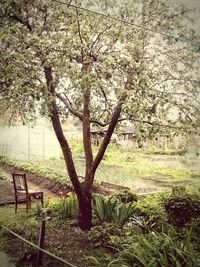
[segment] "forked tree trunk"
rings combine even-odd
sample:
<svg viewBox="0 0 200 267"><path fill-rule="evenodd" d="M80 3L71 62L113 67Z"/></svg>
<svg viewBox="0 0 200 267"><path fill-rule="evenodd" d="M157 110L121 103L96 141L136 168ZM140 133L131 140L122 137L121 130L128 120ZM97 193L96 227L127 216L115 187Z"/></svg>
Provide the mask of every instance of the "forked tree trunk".
<svg viewBox="0 0 200 267"><path fill-rule="evenodd" d="M84 97L84 103L83 126L83 132L84 146L86 161L86 166L85 181L84 185L81 185L74 164L70 147L64 135L60 121L59 116L58 108L56 102L56 94L54 85L53 81L52 68L50 67L44 67L44 72L47 84L48 90L52 97L51 106L51 119L54 130L57 138L60 144L64 157L65 162L69 176L77 196L79 207L79 225L81 229L87 231L91 229L92 223L92 189L94 178L95 173L98 166L102 159L107 147L109 143L113 132L119 119L123 102L125 98L123 95L116 107L109 125L108 130L98 152L96 157L94 161L93 160L90 131L90 114L89 110L90 94L89 90L86 91Z"/></svg>

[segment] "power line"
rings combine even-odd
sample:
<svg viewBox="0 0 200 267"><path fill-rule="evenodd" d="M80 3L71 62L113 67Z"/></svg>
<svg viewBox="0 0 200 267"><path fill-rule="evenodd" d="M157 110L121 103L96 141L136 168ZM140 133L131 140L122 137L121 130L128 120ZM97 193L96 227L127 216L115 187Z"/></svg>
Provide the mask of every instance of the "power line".
<svg viewBox="0 0 200 267"><path fill-rule="evenodd" d="M122 19L112 16L108 14L104 14L97 11L92 10L82 7L72 4L71 5L72 0L69 1L69 3L63 2L59 0L53 0L51 1L66 5L73 8L82 10L93 14L101 16L105 18L112 19L110 20L118 21L125 24L147 31L153 32L161 35L171 39L175 43L179 41L186 42L193 45L194 46L198 48L195 48L195 53L196 51L199 52L200 50L200 42L198 43L196 43L192 42L185 38L181 38L177 36L159 31L154 29L149 28L133 23L127 20Z"/></svg>

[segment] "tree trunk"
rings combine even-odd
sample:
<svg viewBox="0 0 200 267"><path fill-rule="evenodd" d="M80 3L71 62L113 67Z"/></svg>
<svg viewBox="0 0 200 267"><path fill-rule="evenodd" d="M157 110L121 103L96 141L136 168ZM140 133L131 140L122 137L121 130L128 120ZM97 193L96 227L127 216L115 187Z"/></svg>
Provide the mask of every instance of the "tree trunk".
<svg viewBox="0 0 200 267"><path fill-rule="evenodd" d="M81 198L78 198L79 208L79 225L81 229L85 231L89 231L91 229L92 225L92 194L89 192L85 192L87 191L83 190L83 193Z"/></svg>

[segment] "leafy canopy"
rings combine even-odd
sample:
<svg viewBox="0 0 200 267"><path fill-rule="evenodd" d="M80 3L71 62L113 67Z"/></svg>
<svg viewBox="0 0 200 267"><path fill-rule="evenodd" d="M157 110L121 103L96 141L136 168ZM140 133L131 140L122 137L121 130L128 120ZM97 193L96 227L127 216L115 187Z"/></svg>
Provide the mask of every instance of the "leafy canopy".
<svg viewBox="0 0 200 267"><path fill-rule="evenodd" d="M77 5L117 16L134 24L153 29L155 31L148 31L114 20L52 1L38 1L4 0L0 8L1 24L0 36L1 40L1 94L0 99L2 116L5 109L13 120L20 116L24 121L33 120L38 116L50 116L52 96L47 88L44 73L44 67L49 66L53 69L54 81L56 89L56 95L60 116L66 117L70 113L82 120L83 114L83 96L87 89L90 89L89 103L90 117L90 122L97 125L103 126L109 123L117 103L121 101L123 105L120 120L129 119L137 124L138 133L153 133L159 129L159 125L169 125L181 127L197 128L199 120L199 87L200 81L198 72L199 60L199 54L189 42L174 40L155 32L158 31L178 33L178 37L183 32L188 40L196 42L194 31L190 34L186 32L185 24L187 13L184 7L171 8L165 2L152 0L144 1L101 1L101 3L84 1L76 1Z"/></svg>

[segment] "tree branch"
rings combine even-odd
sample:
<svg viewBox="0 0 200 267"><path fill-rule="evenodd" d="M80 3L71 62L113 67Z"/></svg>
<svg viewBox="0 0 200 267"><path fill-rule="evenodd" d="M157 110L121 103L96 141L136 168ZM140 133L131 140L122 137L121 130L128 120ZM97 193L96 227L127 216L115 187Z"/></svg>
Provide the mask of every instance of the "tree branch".
<svg viewBox="0 0 200 267"><path fill-rule="evenodd" d="M92 168L94 173L95 173L96 170L102 159L105 152L110 141L115 128L117 124L121 113L122 107L123 104L126 98L125 94L124 96L121 97L116 107L110 122L109 126L102 143L98 152L95 159L94 160Z"/></svg>
<svg viewBox="0 0 200 267"><path fill-rule="evenodd" d="M79 14L77 9L76 7L77 20L78 32L81 44L81 53L82 63L84 58L83 45L83 38L82 38L80 25L79 18Z"/></svg>
<svg viewBox="0 0 200 267"><path fill-rule="evenodd" d="M184 130L188 130L188 129L187 127L183 127L177 126L166 124L157 123L149 121L144 120L132 119L129 121L134 122L143 123L148 124L154 126L164 127L165 129L165 127L168 128L177 129Z"/></svg>
<svg viewBox="0 0 200 267"><path fill-rule="evenodd" d="M106 26L106 28L97 34L97 35L90 48L90 53L92 53L92 50L95 44L99 39L101 35L113 26L114 25L109 25L111 26Z"/></svg>
<svg viewBox="0 0 200 267"><path fill-rule="evenodd" d="M104 123L94 119L92 119L91 118L90 123L93 123L99 126L104 127L110 124L112 122L110 121L106 123L107 122ZM118 122L124 121L129 119L125 118L120 118L122 119L118 119Z"/></svg>
<svg viewBox="0 0 200 267"><path fill-rule="evenodd" d="M84 102L83 121L83 139L84 149L86 161L86 172L85 176L87 177L86 182L87 185L90 184L91 177L93 180L93 176L90 177L91 172L92 170L93 156L91 143L90 124L90 112L89 108L90 100L90 89L86 89L84 93ZM90 187L91 186L87 187L90 188Z"/></svg>
<svg viewBox="0 0 200 267"><path fill-rule="evenodd" d="M22 19L22 18L15 14L13 15L9 15L10 18L15 20L25 26L26 26L29 31L32 32L32 27L29 22L28 19L26 21Z"/></svg>
<svg viewBox="0 0 200 267"><path fill-rule="evenodd" d="M71 113L72 114L77 117L82 121L83 121L83 114L72 107L66 97L65 99L62 95L61 97L61 94L57 93L56 96L61 100Z"/></svg>
<svg viewBox="0 0 200 267"><path fill-rule="evenodd" d="M55 88L53 82L52 68L50 67L44 67L44 72L48 89L53 98L51 102L51 115L50 115L53 127L57 138L60 144L62 150L70 179L73 185L74 189L77 194L78 198L82 196L82 191L80 182L77 175L72 157L72 154L66 138L64 135L61 124L59 118L56 101L55 97L56 95Z"/></svg>

